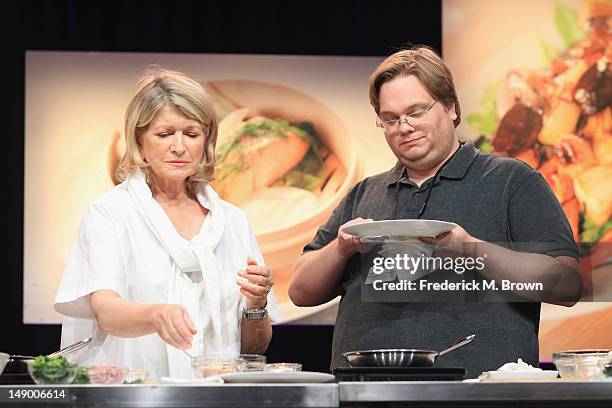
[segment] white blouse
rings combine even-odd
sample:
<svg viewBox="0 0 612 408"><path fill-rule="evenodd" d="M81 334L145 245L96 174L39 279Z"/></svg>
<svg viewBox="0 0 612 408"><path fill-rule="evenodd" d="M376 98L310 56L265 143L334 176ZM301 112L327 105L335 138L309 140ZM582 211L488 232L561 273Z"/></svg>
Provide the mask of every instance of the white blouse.
<svg viewBox="0 0 612 408"><path fill-rule="evenodd" d="M248 256L256 259L259 265L265 265L245 213L238 208L220 199L209 184L203 183L198 184L196 195L201 205L209 211L199 234L189 242L180 236L162 208L153 198L142 172L138 170L127 180L94 201L89 207L81 223L76 241L72 247L54 305L57 311L65 315L62 330L62 348L89 336L94 339L79 357L81 365L115 364L125 367L147 369L152 380L167 376L182 378L193 378L189 356L165 343L156 333L136 338L123 338L104 334L99 331L89 303L89 294L102 289L113 290L125 299L144 304L165 303L181 304L186 308L198 331L188 352L192 355L238 354L240 350L240 321L245 299L236 283L238 270L245 269ZM270 291L267 308L272 321L279 320L280 316L274 296Z"/></svg>

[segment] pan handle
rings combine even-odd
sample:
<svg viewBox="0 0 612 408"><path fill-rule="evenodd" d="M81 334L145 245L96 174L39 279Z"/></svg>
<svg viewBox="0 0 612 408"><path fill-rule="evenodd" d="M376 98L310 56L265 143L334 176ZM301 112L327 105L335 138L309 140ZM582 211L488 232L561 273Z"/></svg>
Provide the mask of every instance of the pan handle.
<svg viewBox="0 0 612 408"><path fill-rule="evenodd" d="M438 353L438 356L440 356L456 349L466 345L470 343L474 340L475 336L475 334L466 337L455 344L443 350Z"/></svg>

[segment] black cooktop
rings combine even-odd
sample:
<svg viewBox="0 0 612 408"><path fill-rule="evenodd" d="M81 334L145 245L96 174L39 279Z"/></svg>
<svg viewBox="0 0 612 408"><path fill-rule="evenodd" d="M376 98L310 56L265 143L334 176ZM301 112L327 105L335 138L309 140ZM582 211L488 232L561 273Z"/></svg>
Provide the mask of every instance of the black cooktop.
<svg viewBox="0 0 612 408"><path fill-rule="evenodd" d="M463 381L466 371L464 368L447 368L425 367L340 367L333 371L337 381L350 382L358 382L371 381L376 382L399 381Z"/></svg>

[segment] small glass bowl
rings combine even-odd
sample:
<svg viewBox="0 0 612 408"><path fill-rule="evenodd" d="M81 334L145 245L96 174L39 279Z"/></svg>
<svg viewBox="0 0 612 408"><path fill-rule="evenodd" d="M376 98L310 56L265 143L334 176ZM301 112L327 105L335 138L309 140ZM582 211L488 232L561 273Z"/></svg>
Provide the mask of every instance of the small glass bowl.
<svg viewBox="0 0 612 408"><path fill-rule="evenodd" d="M252 354L241 354L237 356L239 361L238 370L239 372L250 371L263 371L266 364L266 356L262 355Z"/></svg>
<svg viewBox="0 0 612 408"><path fill-rule="evenodd" d="M201 379L216 375L239 372L256 371L262 371L266 362L266 357L262 355L248 354L242 354L233 356L201 356L192 358L192 367L195 377Z"/></svg>
<svg viewBox="0 0 612 408"><path fill-rule="evenodd" d="M565 379L582 379L587 380L600 379L604 378L603 369L599 362L608 358L609 350L605 349L588 349L586 350L573 350L553 353L553 361L561 377Z"/></svg>
<svg viewBox="0 0 612 408"><path fill-rule="evenodd" d="M147 381L148 377L148 371L143 369L130 369L127 374L124 381L125 384L143 384Z"/></svg>
<svg viewBox="0 0 612 408"><path fill-rule="evenodd" d="M201 356L192 358L192 367L195 377L201 379L216 375L238 372L239 361L237 357L226 356L210 357Z"/></svg>
<svg viewBox="0 0 612 408"><path fill-rule="evenodd" d="M293 372L302 370L302 364L298 363L275 363L271 364L266 364L263 371L270 372Z"/></svg>
<svg viewBox="0 0 612 408"><path fill-rule="evenodd" d="M107 364L105 365L101 365L89 368L88 370L88 374L91 384L122 384L124 381L128 372L128 370L123 367L111 364Z"/></svg>
<svg viewBox="0 0 612 408"><path fill-rule="evenodd" d="M35 369L32 364L34 360L28 360L27 365L27 369L30 376L35 383L39 385L50 384L71 384L76 376L77 372L77 368L76 365L69 368L65 368L60 372L47 368Z"/></svg>

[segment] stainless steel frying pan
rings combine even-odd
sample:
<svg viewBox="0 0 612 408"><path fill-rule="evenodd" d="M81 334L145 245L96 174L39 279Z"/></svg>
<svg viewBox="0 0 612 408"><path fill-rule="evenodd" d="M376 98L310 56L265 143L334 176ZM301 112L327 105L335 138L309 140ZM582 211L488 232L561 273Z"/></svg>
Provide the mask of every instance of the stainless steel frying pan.
<svg viewBox="0 0 612 408"><path fill-rule="evenodd" d="M470 343L474 340L475 336L474 334L463 339L451 346L439 352L430 350L404 349L383 349L375 350L353 351L344 353L343 355L351 367L432 367L438 357Z"/></svg>

